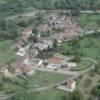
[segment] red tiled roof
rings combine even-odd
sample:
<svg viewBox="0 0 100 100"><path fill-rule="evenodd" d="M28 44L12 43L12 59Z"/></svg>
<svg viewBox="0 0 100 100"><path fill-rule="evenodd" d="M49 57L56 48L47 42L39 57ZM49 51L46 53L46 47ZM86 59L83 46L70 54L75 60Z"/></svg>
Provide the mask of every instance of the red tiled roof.
<svg viewBox="0 0 100 100"><path fill-rule="evenodd" d="M62 64L64 60L65 59L57 57L53 57L48 59L48 63L57 64Z"/></svg>

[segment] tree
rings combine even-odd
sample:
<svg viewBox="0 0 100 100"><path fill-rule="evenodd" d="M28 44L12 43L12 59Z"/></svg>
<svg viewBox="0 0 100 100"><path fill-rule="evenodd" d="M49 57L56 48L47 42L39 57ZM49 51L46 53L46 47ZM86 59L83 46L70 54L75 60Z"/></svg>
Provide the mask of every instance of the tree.
<svg viewBox="0 0 100 100"><path fill-rule="evenodd" d="M32 33L37 34L38 32L38 31L35 26L32 30Z"/></svg>
<svg viewBox="0 0 100 100"><path fill-rule="evenodd" d="M76 55L74 59L75 62L79 63L81 60L80 56Z"/></svg>
<svg viewBox="0 0 100 100"><path fill-rule="evenodd" d="M98 72L100 71L100 64L96 64L95 67L95 71Z"/></svg>
<svg viewBox="0 0 100 100"><path fill-rule="evenodd" d="M65 95L63 95L61 100L70 100L69 96L71 95L69 93Z"/></svg>
<svg viewBox="0 0 100 100"><path fill-rule="evenodd" d="M91 94L94 96L99 96L100 94L100 85L98 85L92 89Z"/></svg>
<svg viewBox="0 0 100 100"><path fill-rule="evenodd" d="M89 96L88 100L94 100L96 99L92 96Z"/></svg>
<svg viewBox="0 0 100 100"><path fill-rule="evenodd" d="M80 91L75 90L71 95L71 96L70 100L83 100L83 97Z"/></svg>
<svg viewBox="0 0 100 100"><path fill-rule="evenodd" d="M33 37L33 42L36 43L37 41L37 36L35 34Z"/></svg>
<svg viewBox="0 0 100 100"><path fill-rule="evenodd" d="M19 92L18 89L15 93L9 100L34 100L35 98L34 94L30 93L28 93L24 90L20 90Z"/></svg>
<svg viewBox="0 0 100 100"><path fill-rule="evenodd" d="M57 48L57 40L55 39L53 43L53 48Z"/></svg>
<svg viewBox="0 0 100 100"><path fill-rule="evenodd" d="M71 11L71 15L74 16L78 16L80 13L80 9L77 5L74 7L73 8Z"/></svg>
<svg viewBox="0 0 100 100"><path fill-rule="evenodd" d="M24 20L23 20L19 22L18 21L18 25L22 27L28 27L28 22Z"/></svg>

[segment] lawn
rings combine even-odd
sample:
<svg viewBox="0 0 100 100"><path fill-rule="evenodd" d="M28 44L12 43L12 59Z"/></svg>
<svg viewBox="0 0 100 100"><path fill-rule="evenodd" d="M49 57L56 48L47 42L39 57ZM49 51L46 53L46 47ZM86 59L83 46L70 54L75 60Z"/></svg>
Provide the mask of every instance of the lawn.
<svg viewBox="0 0 100 100"><path fill-rule="evenodd" d="M71 76L69 76L60 74L49 72L43 72L39 71L35 73L37 74L35 75L31 78L27 78L28 84L31 86L35 87L35 86L39 87L48 85L57 83L65 80L69 77Z"/></svg>
<svg viewBox="0 0 100 100"><path fill-rule="evenodd" d="M82 28L89 29L93 30L98 29L100 28L100 14L80 14L79 16L75 17L76 20Z"/></svg>
<svg viewBox="0 0 100 100"><path fill-rule="evenodd" d="M3 65L11 60L16 58L16 55L14 53L10 52L9 53L9 48L12 42L13 41L7 40L3 41L0 41L0 66Z"/></svg>
<svg viewBox="0 0 100 100"><path fill-rule="evenodd" d="M62 100L62 98L64 95L68 95L68 93L63 91L61 91L54 89L48 89L50 90L43 91L41 92L36 94L36 96L35 100Z"/></svg>
<svg viewBox="0 0 100 100"><path fill-rule="evenodd" d="M92 64L90 61L85 60L81 60L79 63L78 62L76 67L73 67L72 66L71 71L78 71L85 70L85 69L90 67Z"/></svg>
<svg viewBox="0 0 100 100"><path fill-rule="evenodd" d="M97 38L93 37L87 37L81 40L80 43L81 48L80 51L83 52L84 56L89 57L96 59L100 59L100 43L99 45L100 41L100 37L98 36Z"/></svg>

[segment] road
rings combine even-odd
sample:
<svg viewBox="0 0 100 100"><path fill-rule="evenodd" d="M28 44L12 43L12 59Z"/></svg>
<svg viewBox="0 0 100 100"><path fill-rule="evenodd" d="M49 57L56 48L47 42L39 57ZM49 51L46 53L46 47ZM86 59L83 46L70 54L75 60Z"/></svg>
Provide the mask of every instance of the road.
<svg viewBox="0 0 100 100"><path fill-rule="evenodd" d="M42 68L34 67L34 70L44 71L45 73L45 71L48 72L56 73L68 75L73 76L71 75L75 76L79 75L77 74L84 72L82 71L76 71L62 70L58 69L57 71L54 71L54 69L46 68ZM83 60L87 60L92 63L93 63L92 66L84 70L85 71L94 69L94 67L97 63L94 59L90 58L80 58Z"/></svg>
<svg viewBox="0 0 100 100"><path fill-rule="evenodd" d="M74 72L65 70L59 70L59 69L56 71L53 70L55 69L43 68L36 68L35 66L34 70L44 71L45 72L49 72L61 74L70 75L71 76L72 75L76 75L77 73L78 72Z"/></svg>
<svg viewBox="0 0 100 100"><path fill-rule="evenodd" d="M46 12L44 10L42 11L36 11L38 10L30 12L19 14L7 17L6 16L6 20L13 20L14 19L22 16L22 17L26 16L24 17L35 17L36 14Z"/></svg>
<svg viewBox="0 0 100 100"><path fill-rule="evenodd" d="M49 12L63 12L70 13L72 11L70 10L32 10L32 11L20 14L14 15L7 17L6 16L6 20L13 19L14 19L20 16L33 17L38 13L43 13L48 11ZM97 13L100 14L100 10L95 11L91 10L83 10L81 11L80 12L80 13L87 14Z"/></svg>

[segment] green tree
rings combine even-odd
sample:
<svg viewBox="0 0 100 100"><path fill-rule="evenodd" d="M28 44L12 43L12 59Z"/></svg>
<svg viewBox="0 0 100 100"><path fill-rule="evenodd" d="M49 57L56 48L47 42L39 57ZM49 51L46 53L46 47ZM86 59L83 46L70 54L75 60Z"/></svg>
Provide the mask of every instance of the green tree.
<svg viewBox="0 0 100 100"><path fill-rule="evenodd" d="M57 40L55 39L53 43L53 48L57 48Z"/></svg>
<svg viewBox="0 0 100 100"><path fill-rule="evenodd" d="M79 63L81 60L80 56L76 55L74 59L75 62Z"/></svg>
<svg viewBox="0 0 100 100"><path fill-rule="evenodd" d="M76 90L71 94L71 96L70 100L83 100L83 97L80 91Z"/></svg>

